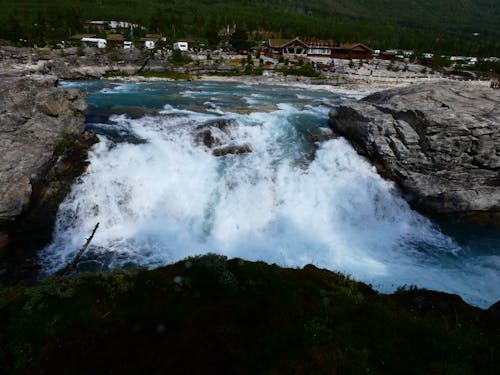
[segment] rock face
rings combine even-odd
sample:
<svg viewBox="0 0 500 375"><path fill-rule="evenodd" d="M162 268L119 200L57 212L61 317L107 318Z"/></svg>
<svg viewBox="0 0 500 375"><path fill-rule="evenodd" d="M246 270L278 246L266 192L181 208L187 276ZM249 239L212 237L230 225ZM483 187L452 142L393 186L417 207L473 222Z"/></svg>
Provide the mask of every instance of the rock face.
<svg viewBox="0 0 500 375"><path fill-rule="evenodd" d="M393 89L373 94L356 103L345 104L330 112L330 126L335 132L348 138L360 153L368 157L377 167L381 174L394 180L401 186L413 206L429 213L448 214L452 213L475 214L489 213L500 217L500 92L489 87L465 82L438 82Z"/></svg>
<svg viewBox="0 0 500 375"><path fill-rule="evenodd" d="M69 189L70 183L63 178L73 180L83 169L88 147L97 141L95 135L85 132L83 110L87 109L83 94L76 90L60 90L55 87L57 81L52 77L46 76L42 78L16 77L0 77L0 178L0 249L12 243L14 238L25 240L31 231L34 236L43 235L49 238L57 206ZM44 208L39 211L39 218L31 215L36 206Z"/></svg>

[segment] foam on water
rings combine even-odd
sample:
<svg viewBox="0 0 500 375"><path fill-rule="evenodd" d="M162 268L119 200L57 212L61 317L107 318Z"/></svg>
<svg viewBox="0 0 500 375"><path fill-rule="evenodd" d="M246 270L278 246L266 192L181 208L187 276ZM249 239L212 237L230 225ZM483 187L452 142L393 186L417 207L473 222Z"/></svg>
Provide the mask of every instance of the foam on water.
<svg viewBox="0 0 500 375"><path fill-rule="evenodd" d="M274 113L254 112L247 115L231 113L223 117L235 120L228 136L233 144L250 144L253 151L247 154L215 157L209 148L195 144L193 133L195 127L219 116L166 106L160 115L131 120L123 116L112 116L112 121L145 142L140 144L116 143L102 136L89 155L90 165L61 206L57 218L53 242L41 252L40 259L46 272L52 272L71 260L96 223L101 224L85 257L98 261L102 268L119 267L135 264L152 267L173 262L191 255L212 252L253 260L262 260L286 266L301 267L308 263L349 274L384 291L390 291L401 285L410 284L461 294L468 301L484 307L500 298L499 257L464 256L465 252L453 240L439 232L429 220L411 210L392 184L386 181L341 138L321 143L311 159L306 139L298 125L325 121L328 108L300 106L279 102Z"/></svg>

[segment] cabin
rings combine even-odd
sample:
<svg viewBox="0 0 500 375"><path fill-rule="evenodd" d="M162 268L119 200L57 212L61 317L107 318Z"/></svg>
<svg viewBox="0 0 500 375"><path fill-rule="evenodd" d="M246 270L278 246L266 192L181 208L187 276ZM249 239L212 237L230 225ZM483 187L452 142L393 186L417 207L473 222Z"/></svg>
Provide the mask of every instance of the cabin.
<svg viewBox="0 0 500 375"><path fill-rule="evenodd" d="M145 34L147 35L139 40L144 43L144 48L147 49L152 49L156 48L156 45L160 39L160 35L156 34Z"/></svg>
<svg viewBox="0 0 500 375"><path fill-rule="evenodd" d="M106 22L102 20L86 20L84 26L85 29L104 30L106 29Z"/></svg>
<svg viewBox="0 0 500 375"><path fill-rule="evenodd" d="M331 57L333 49L334 48L339 46L339 44L332 41L307 41L306 43L308 47L307 55L311 57Z"/></svg>
<svg viewBox="0 0 500 375"><path fill-rule="evenodd" d="M331 58L348 59L364 59L368 60L373 58L373 52L370 48L365 45L361 43L354 44L341 44L337 46L332 48Z"/></svg>
<svg viewBox="0 0 500 375"><path fill-rule="evenodd" d="M397 51L395 50L386 50L381 53L379 57L383 60L386 60L391 61L396 59Z"/></svg>
<svg viewBox="0 0 500 375"><path fill-rule="evenodd" d="M267 48L269 53L273 55L279 55L297 57L307 57L308 45L300 40L300 39L296 38L292 40L274 39L269 39Z"/></svg>
<svg viewBox="0 0 500 375"><path fill-rule="evenodd" d="M350 58L355 59L371 59L373 56L373 50L361 43L351 44L342 44L331 41L313 41L303 42L298 37L292 40L274 39L269 39L267 43L267 54L274 56L313 57L322 57L346 59Z"/></svg>
<svg viewBox="0 0 500 375"><path fill-rule="evenodd" d="M185 52L189 50L189 43L185 41L179 41L174 43L173 44L173 49L175 50L179 50Z"/></svg>

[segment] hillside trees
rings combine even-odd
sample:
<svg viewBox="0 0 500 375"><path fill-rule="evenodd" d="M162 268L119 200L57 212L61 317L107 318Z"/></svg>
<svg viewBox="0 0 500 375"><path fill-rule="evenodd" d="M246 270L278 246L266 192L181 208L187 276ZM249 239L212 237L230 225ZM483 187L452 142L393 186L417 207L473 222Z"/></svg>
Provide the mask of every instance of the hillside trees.
<svg viewBox="0 0 500 375"><path fill-rule="evenodd" d="M15 2L8 0L0 0L0 39L15 41L26 39L29 44L57 41L82 30L83 20L88 19L122 20L135 22L147 27L149 32L158 32L172 40L178 38L205 39L209 45L216 45L218 40L216 33L222 28L234 23L238 26L245 25L248 31L261 30L275 33L276 37L289 38L293 37L327 39L343 42L362 42L373 48L397 48L439 51L448 54L476 54L480 56L500 56L500 2L491 0L464 0L460 2L449 0L429 0L418 2L407 0L392 2L385 0L286 0L273 1L267 0L173 0L169 1L159 0L68 0L64 2L53 0L19 0Z"/></svg>

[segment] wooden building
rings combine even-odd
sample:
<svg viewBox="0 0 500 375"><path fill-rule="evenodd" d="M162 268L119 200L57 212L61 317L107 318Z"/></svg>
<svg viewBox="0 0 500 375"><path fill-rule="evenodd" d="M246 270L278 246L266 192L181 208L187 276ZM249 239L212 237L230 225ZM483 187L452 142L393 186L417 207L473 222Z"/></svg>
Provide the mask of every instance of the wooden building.
<svg viewBox="0 0 500 375"><path fill-rule="evenodd" d="M344 59L372 59L373 55L373 51L368 47L360 43L354 44L341 44L336 47L332 48L332 52L331 57L335 58Z"/></svg>
<svg viewBox="0 0 500 375"><path fill-rule="evenodd" d="M333 49L339 46L339 44L333 41L313 40L315 41L307 41L308 50L307 55L313 57L331 57Z"/></svg>
<svg viewBox="0 0 500 375"><path fill-rule="evenodd" d="M308 45L300 40L300 39L296 38L292 40L274 39L269 39L268 44L268 52L273 55L280 55L294 57L307 57Z"/></svg>
<svg viewBox="0 0 500 375"><path fill-rule="evenodd" d="M274 39L269 39L267 46L267 53L273 56L314 57L327 57L345 59L371 59L373 56L373 51L368 47L361 43L351 44L342 44L331 41L313 41L303 42L298 37L292 40Z"/></svg>

